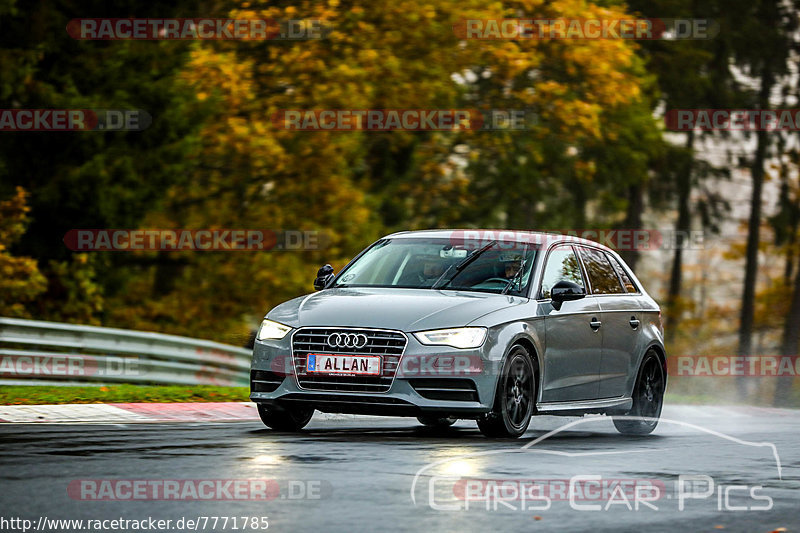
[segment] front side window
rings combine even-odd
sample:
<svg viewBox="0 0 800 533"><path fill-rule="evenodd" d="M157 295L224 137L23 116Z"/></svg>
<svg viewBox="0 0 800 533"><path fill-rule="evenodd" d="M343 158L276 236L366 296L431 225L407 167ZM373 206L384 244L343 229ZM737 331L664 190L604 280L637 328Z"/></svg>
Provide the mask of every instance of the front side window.
<svg viewBox="0 0 800 533"><path fill-rule="evenodd" d="M550 298L550 292L553 286L560 281L569 281L577 284L585 289L580 267L577 256L571 246L560 246L550 251L544 271L541 292L541 298Z"/></svg>
<svg viewBox="0 0 800 533"><path fill-rule="evenodd" d="M479 249L468 248L460 244L452 244L448 239L436 238L398 238L382 240L375 244L341 273L333 287L379 287L420 288L442 290L463 290L521 295L526 293L536 253L536 247L525 243L490 243Z"/></svg>
<svg viewBox="0 0 800 533"><path fill-rule="evenodd" d="M581 247L580 252L584 262L592 289L592 294L620 294L625 292L616 273L609 260L603 252L595 249Z"/></svg>

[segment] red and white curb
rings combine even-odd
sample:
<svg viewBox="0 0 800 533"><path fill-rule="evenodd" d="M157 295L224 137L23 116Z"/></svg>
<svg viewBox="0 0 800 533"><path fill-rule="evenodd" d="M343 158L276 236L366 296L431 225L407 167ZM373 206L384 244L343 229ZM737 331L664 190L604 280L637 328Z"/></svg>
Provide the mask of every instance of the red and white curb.
<svg viewBox="0 0 800 533"><path fill-rule="evenodd" d="M127 423L259 421L256 405L248 402L210 402L208 403L130 403L0 406L0 423ZM714 406L666 405L662 416L677 419L701 417L724 420L765 416L792 417L796 419L800 414L799 410L749 406ZM355 415L331 414L317 412L314 419L328 421L355 419Z"/></svg>
<svg viewBox="0 0 800 533"><path fill-rule="evenodd" d="M215 403L135 403L42 405L0 406L0 423L121 423L144 422L195 422L258 421L259 417L255 405L247 402L219 402Z"/></svg>

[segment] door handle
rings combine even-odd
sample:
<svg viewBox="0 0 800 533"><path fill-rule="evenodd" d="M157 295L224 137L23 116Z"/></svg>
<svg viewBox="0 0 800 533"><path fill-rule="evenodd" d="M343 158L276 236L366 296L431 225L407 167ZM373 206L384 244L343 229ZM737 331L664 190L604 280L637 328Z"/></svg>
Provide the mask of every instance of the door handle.
<svg viewBox="0 0 800 533"><path fill-rule="evenodd" d="M630 325L634 330L638 328L640 324L640 321L634 316L632 316L629 322Z"/></svg>
<svg viewBox="0 0 800 533"><path fill-rule="evenodd" d="M601 327L602 323L601 321L597 320L597 318L593 317L589 323L591 328L595 331L596 331Z"/></svg>

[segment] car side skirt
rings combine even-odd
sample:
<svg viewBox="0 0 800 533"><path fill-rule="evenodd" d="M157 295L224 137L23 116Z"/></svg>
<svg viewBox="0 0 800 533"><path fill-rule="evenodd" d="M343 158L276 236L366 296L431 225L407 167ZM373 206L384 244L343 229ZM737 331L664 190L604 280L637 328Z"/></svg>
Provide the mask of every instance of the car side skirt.
<svg viewBox="0 0 800 533"><path fill-rule="evenodd" d="M571 402L546 402L537 404L537 408L538 414L544 414L560 416L579 416L585 414L623 414L627 412L632 408L633 402L632 398L628 397L622 397L620 398L615 398L595 400L586 400Z"/></svg>

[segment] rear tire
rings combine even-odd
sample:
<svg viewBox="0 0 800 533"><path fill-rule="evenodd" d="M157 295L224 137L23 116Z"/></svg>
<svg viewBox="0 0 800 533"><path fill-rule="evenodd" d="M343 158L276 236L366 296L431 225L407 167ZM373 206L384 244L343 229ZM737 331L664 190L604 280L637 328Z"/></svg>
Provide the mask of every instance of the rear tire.
<svg viewBox="0 0 800 533"><path fill-rule="evenodd" d="M312 417L315 410L309 407L287 407L274 404L257 404L258 412L261 419L264 424L274 430L279 431L295 432L300 430L308 424Z"/></svg>
<svg viewBox="0 0 800 533"><path fill-rule="evenodd" d="M654 350L649 350L645 355L641 364L633 394L633 405L631 409L624 417L613 417L613 422L617 430L624 435L646 435L652 433L658 424L663 405L663 398L665 390L665 380L664 369L660 359ZM635 420L627 417L640 417Z"/></svg>
<svg viewBox="0 0 800 533"><path fill-rule="evenodd" d="M523 435L528 427L531 417L535 412L535 407L537 387L533 359L527 349L521 345L514 345L507 357L498 384L493 410L478 421L478 426L482 434L491 438L517 438Z"/></svg>
<svg viewBox="0 0 800 533"><path fill-rule="evenodd" d="M439 417L425 416L421 416L416 419L426 427L441 428L452 426L457 420L456 418L448 417Z"/></svg>

